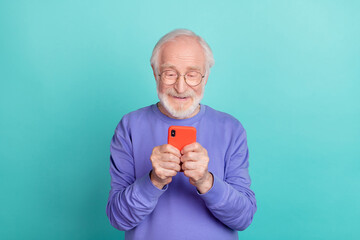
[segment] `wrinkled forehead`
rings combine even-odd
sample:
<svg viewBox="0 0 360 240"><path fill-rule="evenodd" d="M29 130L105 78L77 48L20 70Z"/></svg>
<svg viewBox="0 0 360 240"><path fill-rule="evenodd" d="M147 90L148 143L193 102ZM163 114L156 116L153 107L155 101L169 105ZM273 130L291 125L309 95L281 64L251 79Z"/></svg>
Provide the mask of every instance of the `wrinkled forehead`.
<svg viewBox="0 0 360 240"><path fill-rule="evenodd" d="M159 59L160 66L164 64L172 64L171 60L172 61L180 61L185 63L187 62L197 65L201 65L202 68L205 63L205 53L203 48L195 37L185 36L179 36L163 44L160 50Z"/></svg>

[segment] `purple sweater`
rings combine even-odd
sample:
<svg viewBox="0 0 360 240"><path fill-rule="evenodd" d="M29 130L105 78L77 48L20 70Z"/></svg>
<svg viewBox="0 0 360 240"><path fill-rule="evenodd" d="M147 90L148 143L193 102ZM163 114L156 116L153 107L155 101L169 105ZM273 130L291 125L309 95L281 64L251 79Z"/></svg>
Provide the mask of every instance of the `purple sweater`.
<svg viewBox="0 0 360 240"><path fill-rule="evenodd" d="M248 172L248 151L246 133L240 122L230 115L215 110L205 105L201 105L200 112L192 118L178 120L170 118L160 112L155 104L130 113L124 116L116 128L111 144L110 168L111 180L111 187L106 212L111 224L116 228L125 232L125 239L219 239L223 240L232 239L238 239L237 230L245 230L250 224L256 209L256 200L254 194L250 189L251 181ZM153 147L167 143L167 137L168 129L170 125L191 126L197 128L197 141L208 151L209 161L208 169L214 175L214 182L212 187L206 194L200 194L184 175L181 171L173 178L172 182L160 190L152 184L149 174L152 168L150 157Z"/></svg>

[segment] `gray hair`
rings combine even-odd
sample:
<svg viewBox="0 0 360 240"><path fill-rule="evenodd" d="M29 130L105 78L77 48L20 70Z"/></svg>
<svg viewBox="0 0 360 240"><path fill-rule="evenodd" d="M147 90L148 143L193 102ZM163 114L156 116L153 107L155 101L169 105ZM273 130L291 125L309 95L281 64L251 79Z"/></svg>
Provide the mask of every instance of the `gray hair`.
<svg viewBox="0 0 360 240"><path fill-rule="evenodd" d="M189 30L185 29L176 29L172 31L163 36L157 43L154 48L152 54L150 61L152 66L154 67L155 71L158 71L158 62L159 54L160 50L164 43L171 41L180 36L184 36L195 37L196 39L202 47L204 51L206 62L206 75L208 75L210 71L210 69L214 64L214 59L213 54L211 49L204 39L193 32Z"/></svg>

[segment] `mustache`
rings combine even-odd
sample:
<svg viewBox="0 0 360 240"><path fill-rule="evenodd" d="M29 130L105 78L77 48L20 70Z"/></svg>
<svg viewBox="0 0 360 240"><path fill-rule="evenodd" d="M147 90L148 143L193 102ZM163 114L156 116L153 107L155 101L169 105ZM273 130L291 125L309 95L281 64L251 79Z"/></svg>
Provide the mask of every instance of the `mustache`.
<svg viewBox="0 0 360 240"><path fill-rule="evenodd" d="M173 88L170 88L166 90L165 93L170 95L173 96L181 98L188 97L195 97L196 95L194 91L190 90L187 91L181 94L177 93Z"/></svg>

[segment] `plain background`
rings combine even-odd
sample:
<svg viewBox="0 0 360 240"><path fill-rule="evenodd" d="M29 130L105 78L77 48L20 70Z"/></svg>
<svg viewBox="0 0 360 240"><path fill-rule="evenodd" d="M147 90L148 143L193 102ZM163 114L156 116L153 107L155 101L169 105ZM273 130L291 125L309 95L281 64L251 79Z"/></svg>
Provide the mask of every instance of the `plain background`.
<svg viewBox="0 0 360 240"><path fill-rule="evenodd" d="M116 126L124 114L156 102L157 98L155 84L149 62L152 48L161 36L176 28L189 28L205 38L213 50L216 62L208 82L203 103L231 114L240 120L247 130L250 153L250 173L258 204L258 210L250 227L239 235L239 239L359 239L360 197L359 189L360 119L360 2L341 0L275 1L93 1L66 0L62 1L10 1L0 1L0 239L123 239L124 233L115 229L109 224L105 211L110 186L109 165L109 145Z"/></svg>

